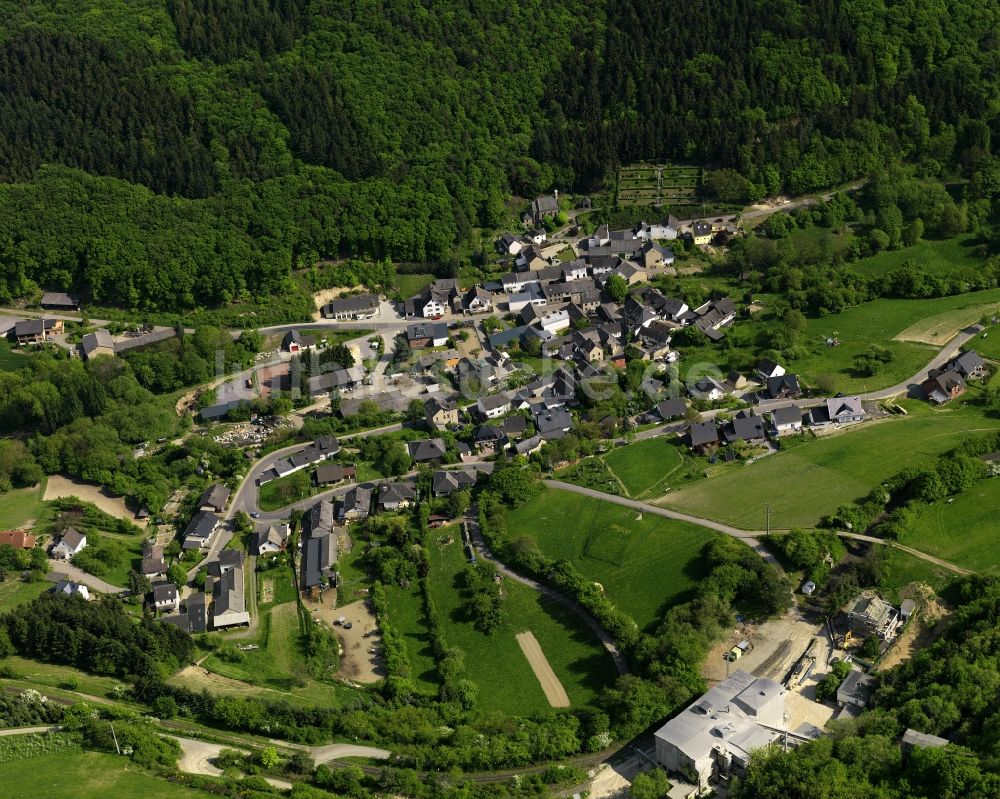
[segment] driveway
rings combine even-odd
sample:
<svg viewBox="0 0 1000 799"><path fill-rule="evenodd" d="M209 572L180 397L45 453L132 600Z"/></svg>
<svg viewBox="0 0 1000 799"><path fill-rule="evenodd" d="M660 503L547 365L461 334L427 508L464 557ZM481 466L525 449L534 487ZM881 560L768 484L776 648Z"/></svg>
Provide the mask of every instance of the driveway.
<svg viewBox="0 0 1000 799"><path fill-rule="evenodd" d="M56 582L60 579L67 579L85 585L89 588L100 593L117 594L126 589L122 587L113 585L95 576L88 573L65 561L48 559L51 570L47 577L49 581Z"/></svg>

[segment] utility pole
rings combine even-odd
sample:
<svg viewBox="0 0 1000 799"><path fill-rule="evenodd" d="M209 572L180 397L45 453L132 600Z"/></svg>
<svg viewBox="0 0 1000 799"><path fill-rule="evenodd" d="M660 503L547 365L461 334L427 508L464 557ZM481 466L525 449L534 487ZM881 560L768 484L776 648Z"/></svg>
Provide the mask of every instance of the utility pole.
<svg viewBox="0 0 1000 799"><path fill-rule="evenodd" d="M773 509L770 503L765 503L766 515L766 530L768 537L770 534L771 518L771 514Z"/></svg>

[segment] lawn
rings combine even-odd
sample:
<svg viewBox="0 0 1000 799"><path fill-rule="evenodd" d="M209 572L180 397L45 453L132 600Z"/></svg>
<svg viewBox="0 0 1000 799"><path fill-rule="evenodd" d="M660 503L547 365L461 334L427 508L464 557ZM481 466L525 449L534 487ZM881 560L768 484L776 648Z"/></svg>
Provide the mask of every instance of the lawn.
<svg viewBox="0 0 1000 799"><path fill-rule="evenodd" d="M42 499L45 489L46 480L44 478L39 485L30 488L14 489L0 495L0 529L7 530L25 528L30 521L38 519L43 511L43 504Z"/></svg>
<svg viewBox="0 0 1000 799"><path fill-rule="evenodd" d="M973 488L950 500L939 501L924 508L902 542L907 545L967 568L991 574L1000 574L1000 551L997 546L997 510L1000 506L1000 479L993 478L976 483Z"/></svg>
<svg viewBox="0 0 1000 799"><path fill-rule="evenodd" d="M702 547L715 535L701 527L654 516L641 517L632 509L558 490L545 490L528 503L508 515L507 526L512 536L527 535L535 539L544 553L553 558L570 560L586 576L602 585L611 601L644 628L653 627L668 606L690 599L695 585L706 574L699 556Z"/></svg>
<svg viewBox="0 0 1000 799"><path fill-rule="evenodd" d="M429 629L426 622L419 583L414 580L407 589L394 585L385 586L386 594L389 604L389 619L403 636L407 644L413 681L418 691L435 696L440 686L437 670L437 665L431 649Z"/></svg>
<svg viewBox="0 0 1000 799"><path fill-rule="evenodd" d="M683 458L677 446L663 436L617 448L605 455L603 459L607 465L624 486L630 497L639 497L647 494L655 488L661 487L668 478L683 462Z"/></svg>
<svg viewBox="0 0 1000 799"><path fill-rule="evenodd" d="M433 274L397 274L396 279L396 288L405 299L418 294L425 288L435 281L435 277Z"/></svg>
<svg viewBox="0 0 1000 799"><path fill-rule="evenodd" d="M969 406L932 410L920 404L911 404L911 415L862 425L837 434L809 441L792 449L766 457L750 465L732 464L722 468L717 475L672 491L656 503L702 517L718 520L744 529L759 530L765 527L765 502L772 506L771 524L777 528L814 527L824 515L833 513L839 505L861 499L878 483L909 466L929 463L938 455L954 447L966 432L1000 429L1000 421L988 419Z"/></svg>
<svg viewBox="0 0 1000 799"><path fill-rule="evenodd" d="M212 794L159 779L131 764L128 759L109 754L85 751L81 752L64 752L0 764L0 784L4 785L6 795L20 799L56 799L61 796L76 799L105 799L112 796L121 799L208 799Z"/></svg>
<svg viewBox="0 0 1000 799"><path fill-rule="evenodd" d="M549 705L515 637L518 632L529 630L533 632L554 671L568 694L573 707L591 706L600 691L617 676L612 661L589 628L585 627L576 615L546 599L534 590L508 579L503 581L504 607L510 620L501 630L489 635L477 631L467 619L460 590L467 559L458 541L447 544L430 544L430 592L441 619L442 631L448 646L461 648L465 656L466 676L479 686L478 707L485 711L503 710L507 713L525 715L549 710Z"/></svg>
<svg viewBox="0 0 1000 799"><path fill-rule="evenodd" d="M0 614L32 600L53 586L49 581L30 582L23 582L14 575L8 575L6 580L0 583Z"/></svg>
<svg viewBox="0 0 1000 799"><path fill-rule="evenodd" d="M262 511L276 511L296 502L307 498L318 492L312 481L312 476L315 470L308 470L308 472L294 473L270 481L260 486L258 496L258 503ZM303 483L305 491L297 490L304 473L307 477L307 483Z"/></svg>

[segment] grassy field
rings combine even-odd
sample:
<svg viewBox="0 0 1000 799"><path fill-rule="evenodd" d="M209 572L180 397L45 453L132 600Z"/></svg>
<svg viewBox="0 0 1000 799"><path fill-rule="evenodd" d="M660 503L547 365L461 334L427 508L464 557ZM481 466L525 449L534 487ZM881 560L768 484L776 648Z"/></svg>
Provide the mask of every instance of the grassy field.
<svg viewBox="0 0 1000 799"><path fill-rule="evenodd" d="M978 482L973 488L959 495L952 501L939 501L925 508L907 534L903 543L964 567L990 574L1000 574L1000 552L996 544L997 510L1000 506L1000 480L995 478Z"/></svg>
<svg viewBox="0 0 1000 799"><path fill-rule="evenodd" d="M88 674L73 667L36 661L11 655L5 659L4 663L15 671L19 678L37 685L74 690L94 696L107 696L115 686L123 682L114 678ZM70 688L69 684L75 680L78 688Z"/></svg>
<svg viewBox="0 0 1000 799"><path fill-rule="evenodd" d="M900 599L899 590L906 585L913 582L925 582L938 592L949 582L957 577L953 572L913 556L903 551L893 548L888 552L888 564L887 575L880 585L883 596L891 602L897 603Z"/></svg>
<svg viewBox="0 0 1000 799"><path fill-rule="evenodd" d="M16 575L8 575L7 579L0 583L0 614L32 600L53 586L51 582L45 581L31 583L22 581L16 578Z"/></svg>
<svg viewBox="0 0 1000 799"><path fill-rule="evenodd" d="M969 406L933 410L922 404L910 403L911 414L861 426L835 435L817 439L760 460L750 465L734 464L727 466L716 476L676 489L656 503L700 516L725 522L744 529L763 529L765 525L765 502L773 507L771 523L778 528L815 526L823 516L834 512L839 505L862 498L879 482L910 466L929 462L936 456L954 447L968 431L1000 429L1000 421L986 418Z"/></svg>
<svg viewBox="0 0 1000 799"><path fill-rule="evenodd" d="M974 237L964 236L945 240L923 241L910 247L882 252L868 258L861 259L851 264L852 269L867 275L883 275L911 262L918 271L947 277L975 273L979 268L983 259L973 253L976 242Z"/></svg>
<svg viewBox="0 0 1000 799"><path fill-rule="evenodd" d="M699 557L700 550L713 534L703 528L654 516L638 518L635 510L557 490L546 490L524 506L509 514L507 525L513 535L523 534L534 538L542 550L550 557L570 560L588 577L602 584L609 598L643 628L656 624L667 606L689 599L693 588L705 573Z"/></svg>
<svg viewBox="0 0 1000 799"><path fill-rule="evenodd" d="M303 493L295 489L295 483L303 478L299 472L267 482L259 488L258 503L262 511L275 511L301 500L306 499L320 490L313 485L312 478L315 469L306 470L308 485Z"/></svg>
<svg viewBox="0 0 1000 799"><path fill-rule="evenodd" d="M644 496L662 485L682 463L682 456L676 445L669 443L667 439L660 437L630 444L613 450L604 456L604 461L632 497Z"/></svg>
<svg viewBox="0 0 1000 799"><path fill-rule="evenodd" d="M0 371L12 371L23 368L28 365L30 358L14 350L8 342L4 339L0 339Z"/></svg>
<svg viewBox="0 0 1000 799"><path fill-rule="evenodd" d="M837 390L847 392L873 390L895 384L911 376L929 361L937 348L946 344L944 339L933 346L899 341L896 337L904 331L918 325L923 329L925 320L934 318L933 324L938 324L944 314L953 328L956 319L977 320L987 308L1000 305L1000 288L986 291L925 300L880 299L850 308L839 314L810 319L802 339L814 349L805 357L790 363L789 370L799 373L808 385L823 373L834 376ZM896 358L874 377L860 377L852 375L853 359L875 342L891 350ZM832 347L822 344L826 338L839 338L840 346Z"/></svg>
<svg viewBox="0 0 1000 799"><path fill-rule="evenodd" d="M39 485L31 488L15 489L0 495L0 529L5 530L23 528L29 521L38 519L43 511L42 498L44 494L46 482L44 478Z"/></svg>
<svg viewBox="0 0 1000 799"><path fill-rule="evenodd" d="M430 644L430 636L424 613L420 588L417 581L413 581L407 589L392 585L384 587L389 604L391 622L402 634L407 644L414 684L418 691L432 695L436 695L440 686L434 657Z"/></svg>
<svg viewBox="0 0 1000 799"><path fill-rule="evenodd" d="M565 689L574 707L591 705L601 689L617 676L612 662L593 634L574 614L543 598L534 590L510 580L502 582L506 596L504 607L510 620L503 629L489 636L477 631L466 618L460 588L467 561L460 544L454 542L449 544L431 544L429 554L431 562L430 581L431 592L441 618L443 633L448 645L460 648L465 654L466 675L479 686L479 707L486 711L503 710L512 714L529 714L550 709L545 696L515 638L518 632L528 630L533 632L555 673Z"/></svg>
<svg viewBox="0 0 1000 799"><path fill-rule="evenodd" d="M214 794L178 785L156 777L132 765L128 759L109 754L93 752L64 752L0 764L0 781L7 796L19 799L58 799L63 796L78 799L105 799L112 796L121 799L206 799Z"/></svg>

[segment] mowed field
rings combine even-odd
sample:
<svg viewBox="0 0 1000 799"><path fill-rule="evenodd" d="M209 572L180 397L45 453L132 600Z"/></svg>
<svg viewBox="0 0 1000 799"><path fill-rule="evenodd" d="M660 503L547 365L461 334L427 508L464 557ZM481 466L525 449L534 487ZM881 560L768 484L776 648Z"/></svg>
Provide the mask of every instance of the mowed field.
<svg viewBox="0 0 1000 799"><path fill-rule="evenodd" d="M654 438L614 449L603 457L604 461L624 486L630 497L638 498L661 486L668 478L670 474L682 464L682 457L676 446L670 443L664 438Z"/></svg>
<svg viewBox="0 0 1000 799"><path fill-rule="evenodd" d="M1000 509L1000 479L994 478L978 482L971 488L949 501L939 501L925 508L907 533L903 543L964 567L989 574L1000 574L1000 548L997 544L998 521L997 516Z"/></svg>
<svg viewBox="0 0 1000 799"><path fill-rule="evenodd" d="M457 647L464 652L466 676L479 686L478 707L485 711L498 710L520 715L550 711L551 707L516 638L517 633L528 630L534 634L550 666L575 707L592 705L600 691L618 677L613 662L593 633L575 614L544 598L537 591L508 579L501 584L506 596L503 605L509 620L502 629L490 635L478 631L466 617L461 590L467 559L458 541L447 544L430 543L428 552L431 564L429 583L434 602L441 619L443 635L449 647Z"/></svg>
<svg viewBox="0 0 1000 799"><path fill-rule="evenodd" d="M879 590L888 601L896 603L900 601L900 589L913 582L926 583L938 592L952 580L959 577L954 572L921 559L899 549L891 548L887 554L887 564L886 575L879 586Z"/></svg>
<svg viewBox="0 0 1000 799"><path fill-rule="evenodd" d="M864 424L836 435L817 439L760 460L750 465L732 464L716 476L685 486L657 500L656 504L727 523L743 529L760 530L765 527L765 503L772 505L771 525L777 528L812 527L842 504L861 499L878 483L907 467L931 462L936 456L954 447L966 433L1000 429L1000 421L986 418L967 406L934 410L913 404L913 413L907 417L895 417L879 422Z"/></svg>
<svg viewBox="0 0 1000 799"><path fill-rule="evenodd" d="M610 600L643 628L654 626L668 605L688 600L697 582L706 574L699 553L714 534L701 527L654 516L641 517L632 509L554 489L546 489L524 506L508 513L507 527L513 537L525 535L534 539L545 554L553 558L570 560L586 576L601 584Z"/></svg>
<svg viewBox="0 0 1000 799"><path fill-rule="evenodd" d="M53 587L52 582L42 581L32 583L22 581L12 574L0 583L0 614L32 600L45 591Z"/></svg>
<svg viewBox="0 0 1000 799"><path fill-rule="evenodd" d="M209 799L213 794L177 785L155 777L130 764L128 759L102 753L69 751L0 764L0 781L4 794L12 799L106 799Z"/></svg>
<svg viewBox="0 0 1000 799"><path fill-rule="evenodd" d="M837 390L845 393L871 391L897 384L919 371L948 340L963 327L978 320L986 311L1000 306L1000 288L986 291L924 300L880 299L849 308L841 313L809 320L802 340L814 350L787 365L789 370L799 374L807 385L812 384L819 374L832 375ZM873 344L880 344L893 352L895 358L873 377L855 376L852 372L855 356L867 350ZM931 344L900 340L905 331L907 337L926 338ZM829 338L839 339L839 346L825 346L824 341Z"/></svg>
<svg viewBox="0 0 1000 799"><path fill-rule="evenodd" d="M37 520L45 509L41 500L48 480L45 479L37 486L12 490L0 495L0 529L6 530L15 529L26 529L32 521Z"/></svg>

